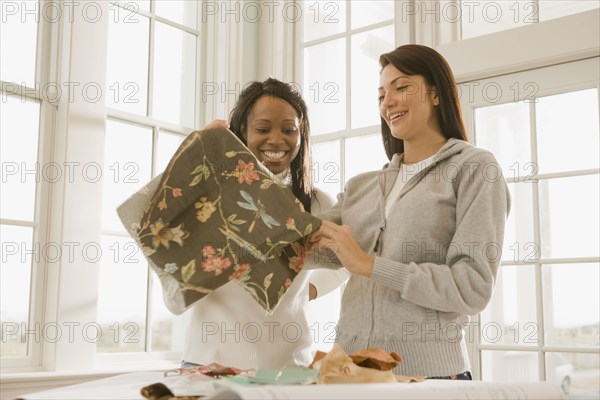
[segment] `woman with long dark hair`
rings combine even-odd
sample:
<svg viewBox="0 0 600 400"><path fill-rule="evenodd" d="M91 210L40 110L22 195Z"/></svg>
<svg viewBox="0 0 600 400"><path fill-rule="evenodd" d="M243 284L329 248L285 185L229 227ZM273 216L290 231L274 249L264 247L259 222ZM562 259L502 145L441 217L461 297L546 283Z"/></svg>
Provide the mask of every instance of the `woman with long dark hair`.
<svg viewBox="0 0 600 400"><path fill-rule="evenodd" d="M310 239L320 247L332 249L343 266L352 273L344 292L337 337L338 342L348 354L364 348L378 347L401 354L402 362L393 372L404 375L423 375L431 378L472 379L463 328L469 316L481 312L490 301L500 262L505 222L510 206L509 192L497 161L491 153L469 144L462 119L455 80L446 60L434 49L418 45L405 45L381 56L379 102L384 148L390 161L382 170L364 173L349 179L334 208L318 216L327 220Z"/></svg>

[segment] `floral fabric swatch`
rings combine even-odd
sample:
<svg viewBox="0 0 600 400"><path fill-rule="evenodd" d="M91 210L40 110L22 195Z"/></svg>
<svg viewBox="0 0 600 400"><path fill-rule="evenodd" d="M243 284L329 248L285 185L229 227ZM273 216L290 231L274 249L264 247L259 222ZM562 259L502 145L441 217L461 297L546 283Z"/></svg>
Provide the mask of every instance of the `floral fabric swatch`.
<svg viewBox="0 0 600 400"><path fill-rule="evenodd" d="M305 211L302 205L287 188L276 183L270 174L232 132L223 127L191 133L176 152L163 174L157 189L145 206L142 219L133 232L145 255L158 266L177 280L187 305L191 304L231 280L237 280L268 313L272 313L289 286L301 268L307 253L307 236L319 228L321 221Z"/></svg>

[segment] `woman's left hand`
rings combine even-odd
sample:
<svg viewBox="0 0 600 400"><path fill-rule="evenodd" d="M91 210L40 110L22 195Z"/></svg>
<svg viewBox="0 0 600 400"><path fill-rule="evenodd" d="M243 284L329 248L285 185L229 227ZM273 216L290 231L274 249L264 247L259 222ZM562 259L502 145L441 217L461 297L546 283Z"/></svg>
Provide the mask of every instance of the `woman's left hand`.
<svg viewBox="0 0 600 400"><path fill-rule="evenodd" d="M329 249L333 251L342 264L349 272L368 277L370 277L373 269L374 258L362 250L356 241L350 228L346 225L338 225L330 221L322 220L322 224L318 231L313 234L309 240L317 246L319 250L324 250Z"/></svg>

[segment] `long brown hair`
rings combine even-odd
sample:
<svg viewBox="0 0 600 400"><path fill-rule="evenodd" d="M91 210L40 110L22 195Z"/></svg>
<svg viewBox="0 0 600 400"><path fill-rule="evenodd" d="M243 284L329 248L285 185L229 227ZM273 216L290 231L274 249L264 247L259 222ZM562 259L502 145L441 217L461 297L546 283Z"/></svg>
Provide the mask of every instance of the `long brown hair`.
<svg viewBox="0 0 600 400"><path fill-rule="evenodd" d="M310 127L308 116L308 108L300 93L294 86L273 78L269 78L263 82L255 81L248 84L242 91L230 115L230 130L246 145L247 141L243 134L244 129L246 128L248 116L252 108L258 99L266 95L275 96L289 103L297 112L300 123L299 129L301 141L297 156L291 161L290 170L292 181L291 191L302 203L306 211L310 212L311 200L315 192L312 179L311 162Z"/></svg>
<svg viewBox="0 0 600 400"><path fill-rule="evenodd" d="M438 119L443 135L447 138L455 138L468 141L468 137L464 126L455 78L446 60L435 50L429 47L421 45L410 44L401 46L390 52L381 55L379 61L382 69L390 64L406 75L421 75L427 84L436 88L439 99L439 105L436 109ZM395 153L402 153L404 149L403 141L392 136L390 129L385 120L381 118L382 137L386 154L390 160Z"/></svg>

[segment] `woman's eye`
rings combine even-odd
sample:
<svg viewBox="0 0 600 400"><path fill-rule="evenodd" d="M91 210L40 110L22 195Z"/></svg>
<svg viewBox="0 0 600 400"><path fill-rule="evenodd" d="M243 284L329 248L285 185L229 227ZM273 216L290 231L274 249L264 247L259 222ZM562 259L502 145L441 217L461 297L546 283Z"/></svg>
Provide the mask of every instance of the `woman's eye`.
<svg viewBox="0 0 600 400"><path fill-rule="evenodd" d="M400 86L396 88L396 91L402 91L406 90L408 86L406 85L402 86Z"/></svg>
<svg viewBox="0 0 600 400"><path fill-rule="evenodd" d="M384 96L382 95L378 97L378 103L381 104L384 98Z"/></svg>
<svg viewBox="0 0 600 400"><path fill-rule="evenodd" d="M291 135L296 133L296 129L285 129L282 131L286 134Z"/></svg>
<svg viewBox="0 0 600 400"><path fill-rule="evenodd" d="M259 133L268 133L268 128L256 128L256 131Z"/></svg>

